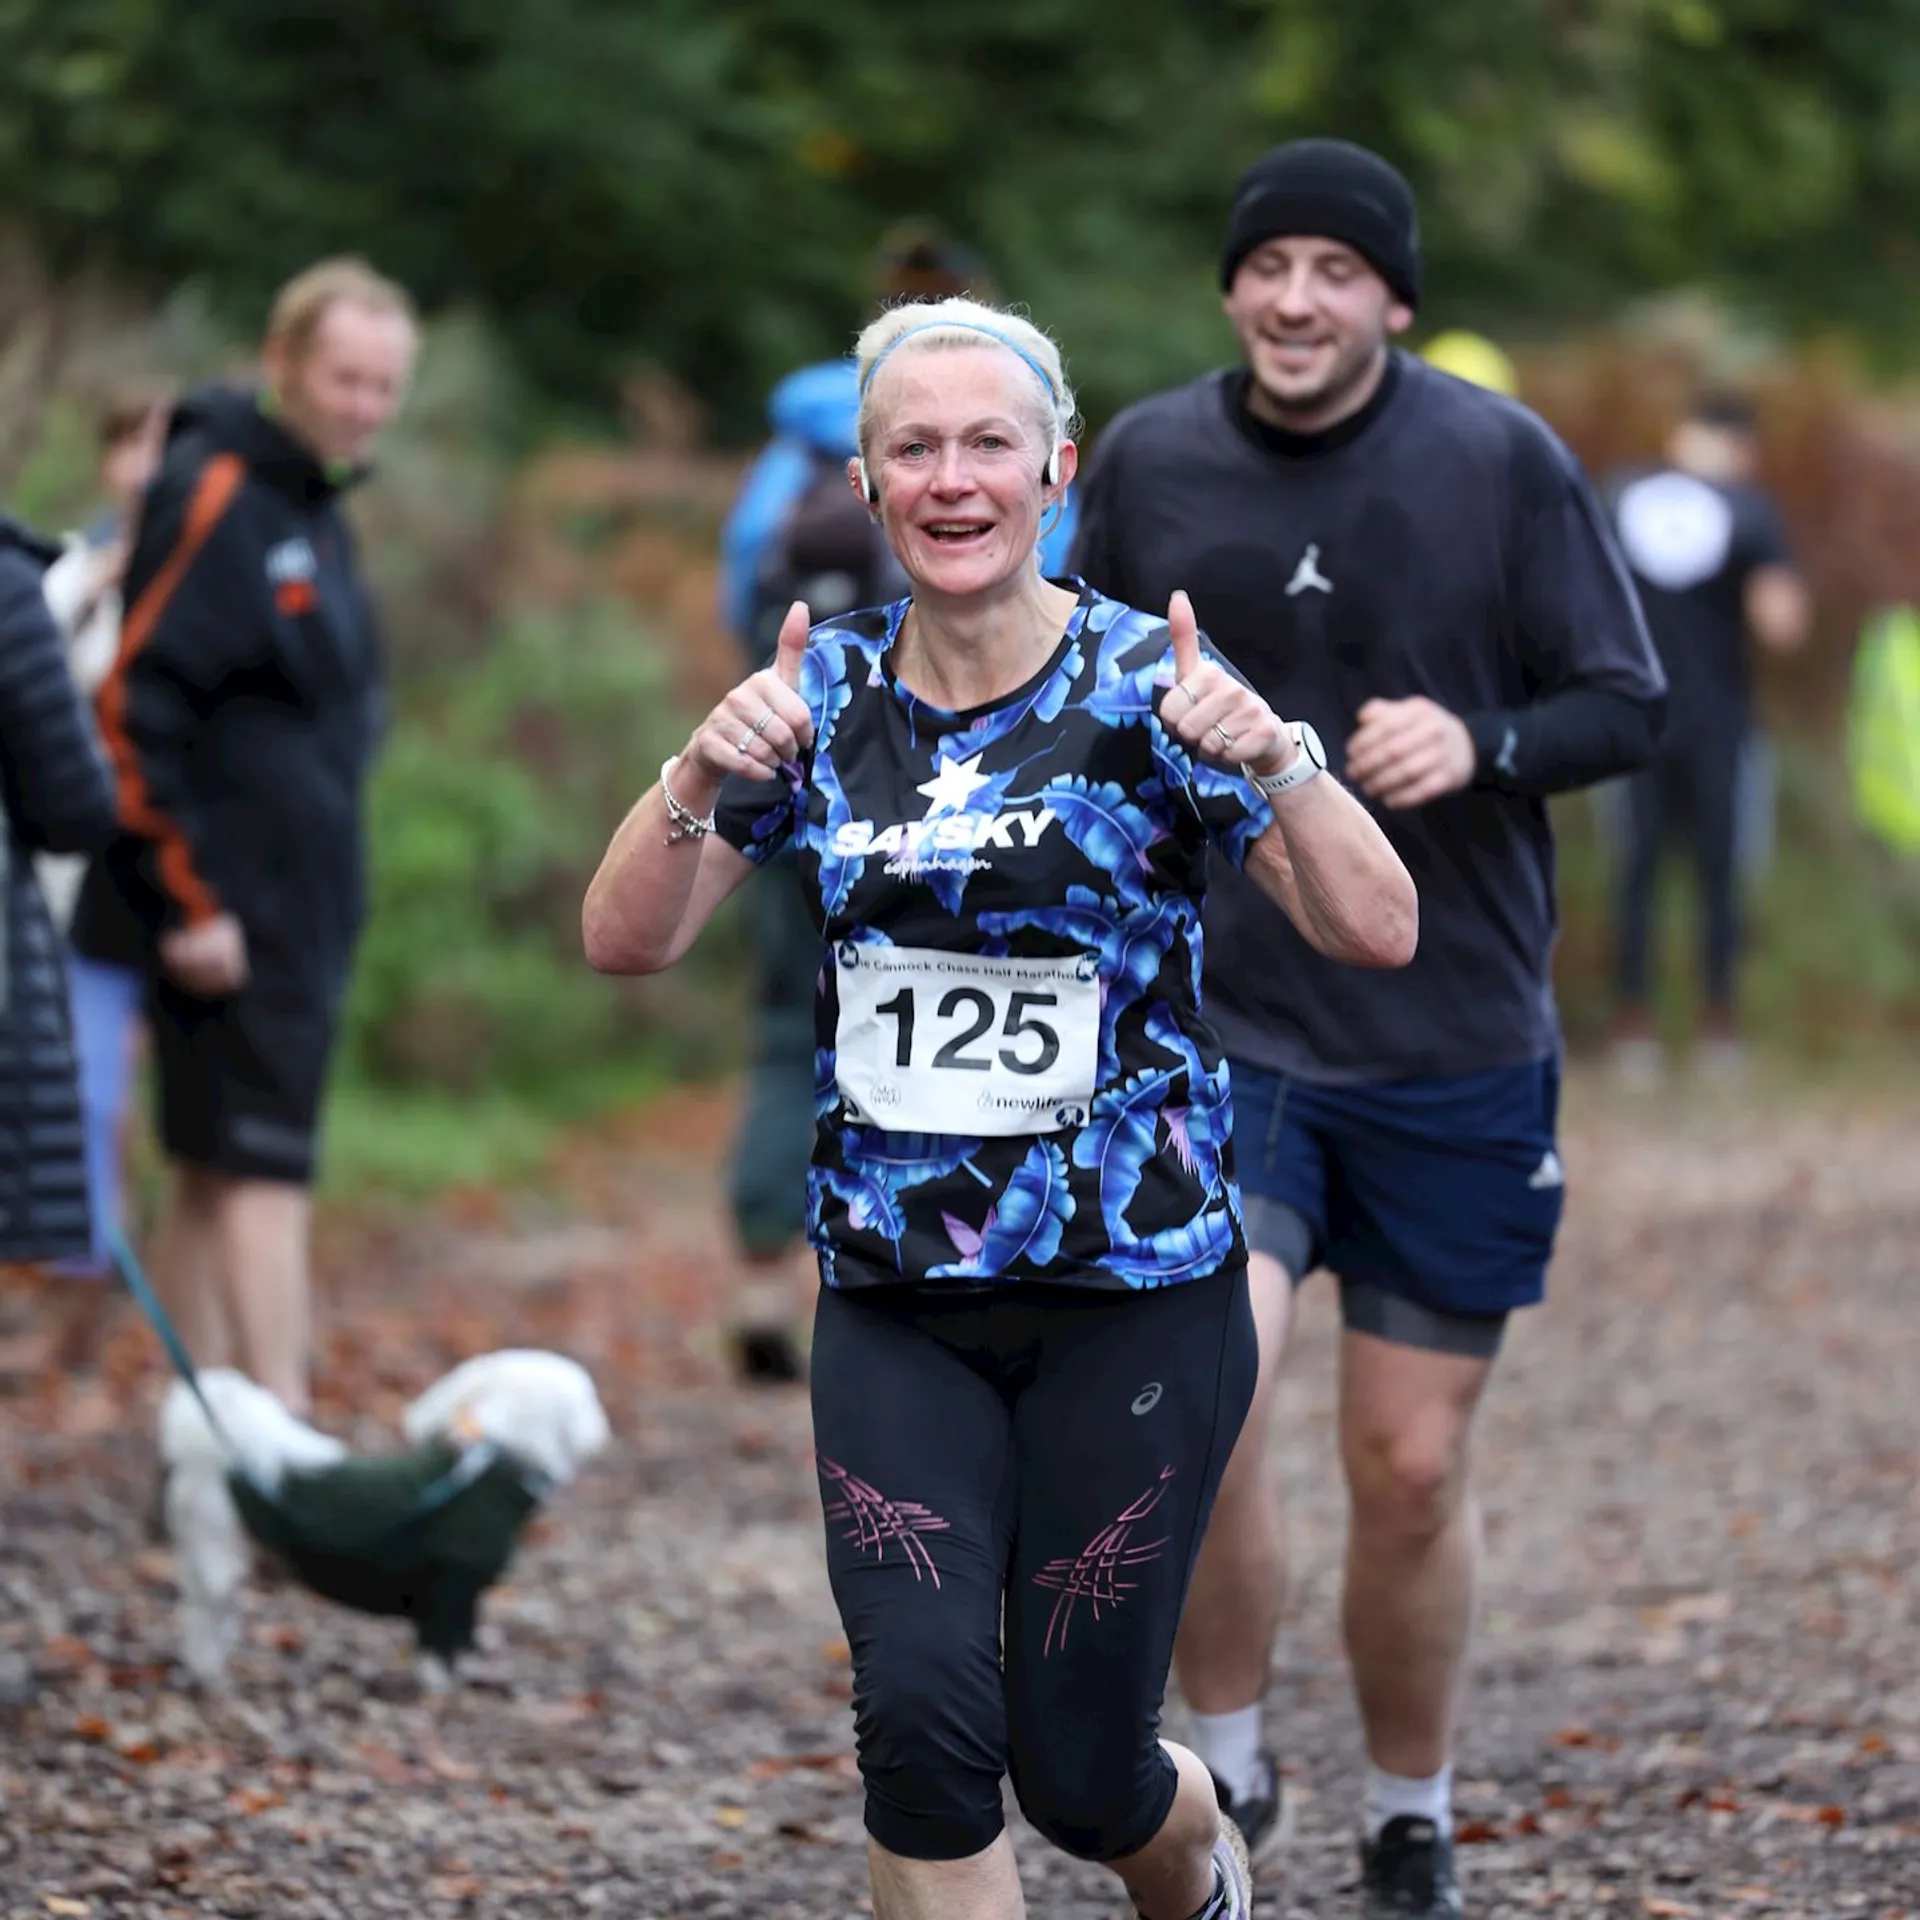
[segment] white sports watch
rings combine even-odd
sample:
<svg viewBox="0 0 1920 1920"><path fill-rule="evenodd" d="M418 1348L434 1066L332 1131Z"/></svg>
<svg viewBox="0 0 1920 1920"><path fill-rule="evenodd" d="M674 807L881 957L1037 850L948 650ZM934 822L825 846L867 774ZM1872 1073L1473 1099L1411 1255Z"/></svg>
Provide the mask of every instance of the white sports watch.
<svg viewBox="0 0 1920 1920"><path fill-rule="evenodd" d="M1327 763L1325 751L1317 733L1309 723L1294 721L1287 725L1297 749L1296 755L1287 767L1277 774L1261 775L1249 764L1243 763L1242 772L1259 792L1270 798L1291 790L1308 782L1325 770Z"/></svg>

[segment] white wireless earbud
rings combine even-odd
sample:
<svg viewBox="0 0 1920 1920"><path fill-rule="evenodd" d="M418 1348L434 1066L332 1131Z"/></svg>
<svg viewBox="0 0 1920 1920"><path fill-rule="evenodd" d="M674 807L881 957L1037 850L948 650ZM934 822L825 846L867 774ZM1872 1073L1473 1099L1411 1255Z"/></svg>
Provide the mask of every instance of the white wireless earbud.
<svg viewBox="0 0 1920 1920"><path fill-rule="evenodd" d="M864 498L870 507L878 507L880 498L876 483L871 479L864 457L857 459L856 465L860 488Z"/></svg>
<svg viewBox="0 0 1920 1920"><path fill-rule="evenodd" d="M1059 450L1056 446L1048 455L1041 472L1043 486L1050 487L1058 485L1060 478L1060 461Z"/></svg>

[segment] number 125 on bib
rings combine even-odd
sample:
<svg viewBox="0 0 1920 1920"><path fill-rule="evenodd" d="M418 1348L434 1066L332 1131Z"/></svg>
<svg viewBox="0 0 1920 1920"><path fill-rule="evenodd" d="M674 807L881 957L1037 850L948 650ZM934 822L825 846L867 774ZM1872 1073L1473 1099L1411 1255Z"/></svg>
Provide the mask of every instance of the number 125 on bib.
<svg viewBox="0 0 1920 1920"><path fill-rule="evenodd" d="M1100 997L1096 963L1090 954L1038 960L999 958L848 942L835 950L839 1011L836 1039L836 1078L853 1118L893 1131L992 1136L1051 1132L1086 1122L1097 1078Z"/></svg>

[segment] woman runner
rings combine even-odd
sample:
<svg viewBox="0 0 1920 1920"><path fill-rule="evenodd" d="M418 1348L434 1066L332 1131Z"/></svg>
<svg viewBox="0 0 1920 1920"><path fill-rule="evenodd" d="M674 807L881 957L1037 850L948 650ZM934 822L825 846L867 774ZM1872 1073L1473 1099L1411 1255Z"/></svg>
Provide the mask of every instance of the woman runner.
<svg viewBox="0 0 1920 1920"><path fill-rule="evenodd" d="M950 299L888 311L860 336L860 449L849 470L912 585L907 599L809 628L803 604L789 612L775 662L722 700L617 831L583 908L587 957L601 970L644 974L672 965L757 862L794 845L822 941L810 1233L822 1270L810 1381L832 1586L848 1634L876 1920L1017 1920L1025 1909L1001 1810L1006 1775L1034 1827L1068 1852L1112 1867L1145 1920L1225 1920L1251 1911L1245 1856L1196 1757L1157 1736L1160 1706L1190 1566L1251 1393L1256 1365L1223 1058L1199 1007L1200 913L1210 849L1245 867L1322 953L1362 966L1404 965L1416 940L1414 886L1365 810L1328 777L1312 732L1288 725L1204 647L1183 594L1162 620L1038 572L1042 522L1074 475L1073 401L1054 342L1018 315Z"/></svg>

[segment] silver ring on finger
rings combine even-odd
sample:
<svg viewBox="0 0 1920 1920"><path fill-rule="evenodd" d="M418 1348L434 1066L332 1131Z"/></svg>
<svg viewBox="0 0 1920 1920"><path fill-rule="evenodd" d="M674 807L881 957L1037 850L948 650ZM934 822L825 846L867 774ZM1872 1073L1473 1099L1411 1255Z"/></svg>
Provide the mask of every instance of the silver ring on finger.
<svg viewBox="0 0 1920 1920"><path fill-rule="evenodd" d="M1176 682L1177 690L1186 696L1190 704L1190 709L1199 705L1199 698L1184 681Z"/></svg>
<svg viewBox="0 0 1920 1920"><path fill-rule="evenodd" d="M776 717L773 709L769 705L754 725L748 738L758 738L772 723Z"/></svg>
<svg viewBox="0 0 1920 1920"><path fill-rule="evenodd" d="M1217 737L1223 750L1231 750L1236 736L1216 722L1211 731Z"/></svg>
<svg viewBox="0 0 1920 1920"><path fill-rule="evenodd" d="M736 751L743 755L747 754L758 736L758 729L752 729L742 733L736 743Z"/></svg>

